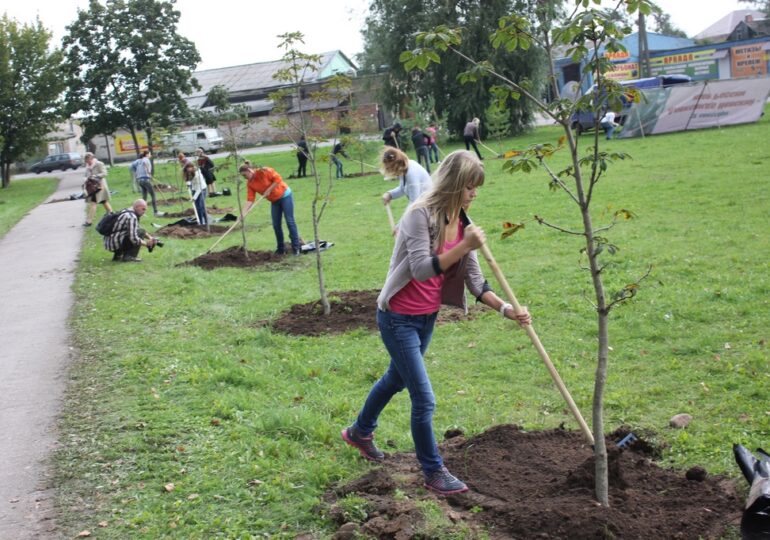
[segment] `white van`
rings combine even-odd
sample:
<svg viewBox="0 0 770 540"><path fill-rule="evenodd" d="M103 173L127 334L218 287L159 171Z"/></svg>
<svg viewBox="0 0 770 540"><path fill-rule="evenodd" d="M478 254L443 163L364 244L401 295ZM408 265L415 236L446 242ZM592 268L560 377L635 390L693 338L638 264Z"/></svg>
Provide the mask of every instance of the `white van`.
<svg viewBox="0 0 770 540"><path fill-rule="evenodd" d="M224 141L216 129L211 128L209 129L199 129L179 132L171 135L165 138L163 145L165 151L171 153L183 152L187 154L193 154L197 148L201 147L207 153L216 153L223 147Z"/></svg>

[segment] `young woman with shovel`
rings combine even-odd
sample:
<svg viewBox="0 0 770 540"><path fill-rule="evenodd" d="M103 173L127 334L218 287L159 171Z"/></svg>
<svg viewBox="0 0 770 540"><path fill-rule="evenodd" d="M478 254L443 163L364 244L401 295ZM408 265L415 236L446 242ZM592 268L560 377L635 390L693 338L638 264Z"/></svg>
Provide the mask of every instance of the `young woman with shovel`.
<svg viewBox="0 0 770 540"><path fill-rule="evenodd" d="M483 164L469 151L457 151L448 155L435 173L433 188L412 204L402 218L385 284L378 298L377 320L382 339L390 355L390 364L386 372L372 387L356 421L342 431L342 440L359 450L362 456L373 461L382 461L385 456L374 444L373 435L380 413L395 394L407 387L411 401L411 429L417 457L425 477L425 487L441 495L447 495L467 491L467 486L449 472L443 463L434 437L432 423L435 399L423 358L430 342L437 314L442 302L465 308L465 286L481 302L522 325L531 324L531 317L524 306L517 313L491 290L480 269L476 252L485 242L485 233L470 222L466 212L484 181Z"/></svg>

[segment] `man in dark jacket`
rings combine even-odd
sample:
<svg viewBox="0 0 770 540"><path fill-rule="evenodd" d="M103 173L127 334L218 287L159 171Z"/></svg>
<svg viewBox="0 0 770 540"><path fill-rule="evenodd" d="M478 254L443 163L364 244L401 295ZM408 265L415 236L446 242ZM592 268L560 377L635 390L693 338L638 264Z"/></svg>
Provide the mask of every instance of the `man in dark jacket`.
<svg viewBox="0 0 770 540"><path fill-rule="evenodd" d="M417 160L419 164L423 165L427 172L430 173L429 144L430 138L424 134L419 126L412 127L412 134L411 139L416 152Z"/></svg>
<svg viewBox="0 0 770 540"><path fill-rule="evenodd" d="M396 122L390 127L385 130L382 137L385 145L397 148L400 148L400 145L398 141L399 134L402 128L400 123Z"/></svg>

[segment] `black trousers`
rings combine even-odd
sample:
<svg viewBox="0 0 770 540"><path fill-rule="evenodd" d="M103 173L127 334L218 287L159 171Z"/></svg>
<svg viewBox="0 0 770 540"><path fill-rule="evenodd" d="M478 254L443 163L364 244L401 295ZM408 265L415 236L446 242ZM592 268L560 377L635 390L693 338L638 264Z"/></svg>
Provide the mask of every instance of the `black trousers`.
<svg viewBox="0 0 770 540"><path fill-rule="evenodd" d="M298 165L298 177L306 177L306 168L308 157L303 153L297 153Z"/></svg>
<svg viewBox="0 0 770 540"><path fill-rule="evenodd" d="M128 234L123 240L120 246L114 253L113 260L121 260L125 257L137 257L141 248L141 244L133 244L130 240ZM139 238L147 238L146 231L139 229Z"/></svg>
<svg viewBox="0 0 770 540"><path fill-rule="evenodd" d="M470 150L471 145L472 146L476 153L479 158L479 159L483 160L483 156L480 153L476 144L476 141L474 137L470 136L465 136L464 139L466 150Z"/></svg>

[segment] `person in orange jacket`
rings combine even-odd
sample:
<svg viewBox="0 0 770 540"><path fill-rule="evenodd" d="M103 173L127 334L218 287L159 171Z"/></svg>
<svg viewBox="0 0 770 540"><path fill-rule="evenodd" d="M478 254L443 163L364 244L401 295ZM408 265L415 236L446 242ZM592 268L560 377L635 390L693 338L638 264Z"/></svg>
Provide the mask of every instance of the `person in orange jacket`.
<svg viewBox="0 0 770 540"><path fill-rule="evenodd" d="M271 216L277 244L276 254L286 254L281 218L285 219L289 231L292 253L299 256L301 244L294 216L294 202L291 188L285 183L280 175L273 169L269 167L254 167L249 163L245 163L239 167L239 173L247 182L247 203L244 210L244 216L254 204L258 192L271 202Z"/></svg>

